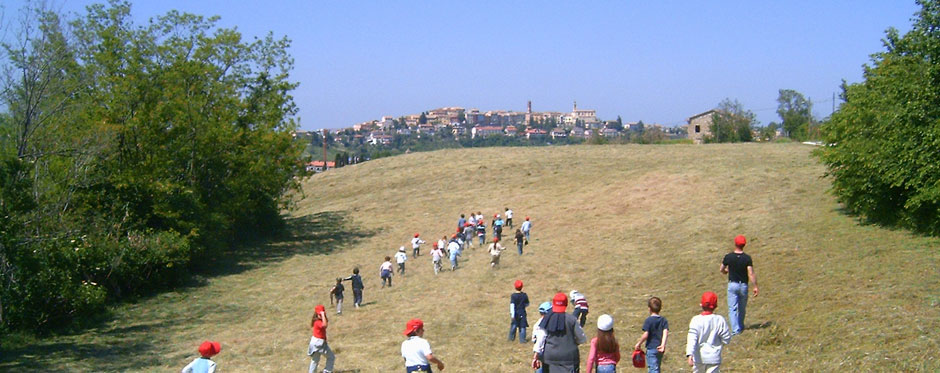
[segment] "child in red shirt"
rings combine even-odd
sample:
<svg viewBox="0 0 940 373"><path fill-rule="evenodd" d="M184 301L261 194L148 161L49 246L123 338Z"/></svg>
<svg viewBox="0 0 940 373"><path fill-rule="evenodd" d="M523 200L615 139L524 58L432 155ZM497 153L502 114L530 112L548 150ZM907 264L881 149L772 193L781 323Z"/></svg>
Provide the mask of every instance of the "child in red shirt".
<svg viewBox="0 0 940 373"><path fill-rule="evenodd" d="M314 373L317 368L319 360L321 355L325 355L327 360L324 368L323 373L331 373L333 369L335 358L334 354L327 342L327 335L326 331L328 324L327 316L323 305L317 305L311 323L312 333L313 335L310 341L307 354L312 358L309 368L308 373Z"/></svg>

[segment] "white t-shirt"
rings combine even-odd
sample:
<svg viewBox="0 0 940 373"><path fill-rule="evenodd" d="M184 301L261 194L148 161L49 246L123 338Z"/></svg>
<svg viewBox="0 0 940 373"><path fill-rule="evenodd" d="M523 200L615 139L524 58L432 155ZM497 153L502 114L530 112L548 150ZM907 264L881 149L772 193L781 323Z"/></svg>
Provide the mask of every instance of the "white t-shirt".
<svg viewBox="0 0 940 373"><path fill-rule="evenodd" d="M513 217L513 212L510 208L510 210L506 210L505 214L507 219L512 219Z"/></svg>
<svg viewBox="0 0 940 373"><path fill-rule="evenodd" d="M686 355L692 355L695 362L701 364L721 364L721 357L722 347L730 342L731 336L729 329L724 317L715 314L703 315L700 314L695 316L691 319L687 338Z"/></svg>
<svg viewBox="0 0 940 373"><path fill-rule="evenodd" d="M380 271L392 271L393 267L391 263L392 262L385 261L380 267Z"/></svg>
<svg viewBox="0 0 940 373"><path fill-rule="evenodd" d="M428 365L430 364L426 356L432 354L432 350L427 340L417 336L412 336L402 343L401 350L402 356L405 360L405 366Z"/></svg>
<svg viewBox="0 0 940 373"><path fill-rule="evenodd" d="M439 249L433 249L430 253L432 258L432 262L436 262L440 261L443 255L443 251L442 250L438 248Z"/></svg>
<svg viewBox="0 0 940 373"><path fill-rule="evenodd" d="M398 264L402 264L403 263L407 260L407 256L404 252L400 251L395 254L395 257Z"/></svg>
<svg viewBox="0 0 940 373"><path fill-rule="evenodd" d="M438 248L442 249L442 250L446 248L447 244L447 243L444 239L438 241Z"/></svg>
<svg viewBox="0 0 940 373"><path fill-rule="evenodd" d="M412 247L413 249L418 248L421 246L419 245L426 242L417 237L416 237L412 239Z"/></svg>

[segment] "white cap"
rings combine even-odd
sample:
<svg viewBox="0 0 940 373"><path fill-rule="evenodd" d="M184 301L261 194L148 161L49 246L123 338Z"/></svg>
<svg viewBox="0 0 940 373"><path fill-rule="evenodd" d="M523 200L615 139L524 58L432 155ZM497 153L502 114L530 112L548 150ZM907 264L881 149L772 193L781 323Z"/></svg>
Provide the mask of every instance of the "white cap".
<svg viewBox="0 0 940 373"><path fill-rule="evenodd" d="M611 316L607 314L602 314L604 315L599 316L597 322L597 329L604 331L610 331L613 327L613 320Z"/></svg>
<svg viewBox="0 0 940 373"><path fill-rule="evenodd" d="M403 251L401 252L405 251L405 247L404 246L400 246L399 251Z"/></svg>
<svg viewBox="0 0 940 373"><path fill-rule="evenodd" d="M579 294L577 290L571 290L569 294L569 299L573 300L577 294Z"/></svg>

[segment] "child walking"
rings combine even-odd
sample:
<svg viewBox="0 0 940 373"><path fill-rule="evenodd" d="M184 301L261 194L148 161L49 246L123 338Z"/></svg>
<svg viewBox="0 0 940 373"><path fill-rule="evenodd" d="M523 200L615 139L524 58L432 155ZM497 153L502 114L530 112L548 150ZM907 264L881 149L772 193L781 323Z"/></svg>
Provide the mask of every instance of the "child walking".
<svg viewBox="0 0 940 373"><path fill-rule="evenodd" d="M486 231L486 227L485 222L481 219L482 220L478 220L478 223L476 227L477 237L478 235L479 242L478 246L482 247L482 246L485 242Z"/></svg>
<svg viewBox="0 0 940 373"><path fill-rule="evenodd" d="M193 361L182 369L181 373L214 373L218 364L211 360L211 357L219 353L221 348L220 343L216 342L205 341L199 346L198 350L201 356Z"/></svg>
<svg viewBox="0 0 940 373"><path fill-rule="evenodd" d="M398 265L398 273L403 276L405 271L405 263L408 259L405 251L405 247L401 246L395 256L396 261Z"/></svg>
<svg viewBox="0 0 940 373"><path fill-rule="evenodd" d="M514 284L516 292L511 295L510 300L510 309L511 323L508 337L509 341L514 341L517 328L519 331L519 342L524 344L526 339L527 319L526 308L529 304L529 299L526 293L522 291L524 285L522 280L516 280Z"/></svg>
<svg viewBox="0 0 940 373"><path fill-rule="evenodd" d="M423 338L424 332L424 326L422 320L418 319L413 319L407 322L405 331L402 333L409 338L403 342L401 348L401 354L405 361L406 372L432 372L430 363L435 363L439 370L444 370L444 366L443 362L434 356L428 341Z"/></svg>
<svg viewBox="0 0 940 373"><path fill-rule="evenodd" d="M525 237L525 242L527 245L530 237L530 232L532 225L532 224L528 215L525 219L525 220L521 226L522 232L524 233Z"/></svg>
<svg viewBox="0 0 940 373"><path fill-rule="evenodd" d="M586 317L589 308L586 299L583 294L580 293L576 290L572 290L569 295L570 301L572 305L574 305L573 315L578 319L582 328L586 321Z"/></svg>
<svg viewBox="0 0 940 373"><path fill-rule="evenodd" d="M392 285L392 274L393 268L390 257L386 255L385 261L380 267L380 276L382 280L382 288L386 287L386 282L389 287L393 286Z"/></svg>
<svg viewBox="0 0 940 373"><path fill-rule="evenodd" d="M420 239L420 235L419 233L415 233L413 238L411 242L412 244L413 253L413 257L417 257L419 255L420 251L420 245L424 243L425 243L425 241Z"/></svg>
<svg viewBox="0 0 940 373"><path fill-rule="evenodd" d="M525 238L523 234L520 229L516 229L514 240L515 245L516 244L518 251L519 255L523 255L523 249Z"/></svg>
<svg viewBox="0 0 940 373"><path fill-rule="evenodd" d="M730 342L731 334L725 319L721 316L713 313L718 301L717 293L705 292L702 296L701 301L702 313L693 317L690 322L687 340L686 353L688 363L695 373L707 373L718 372L721 362L722 347Z"/></svg>
<svg viewBox="0 0 940 373"><path fill-rule="evenodd" d="M353 293L354 297L354 304L355 308L359 308L362 302L362 298L364 286L361 276L359 274L359 267L354 267L352 275L343 279L344 280L350 280L352 284Z"/></svg>
<svg viewBox="0 0 940 373"><path fill-rule="evenodd" d="M455 236L448 244L447 248L448 252L449 259L451 264L451 270L454 271L458 266L458 258L461 254L461 247Z"/></svg>
<svg viewBox="0 0 940 373"><path fill-rule="evenodd" d="M544 302L538 306L540 317L534 325L532 334L533 350L536 359L541 363L542 361L542 356L544 341L547 335L546 331L540 327L544 316L552 311L552 306L551 302ZM543 369L540 363L539 366L536 370L536 373L543 373Z"/></svg>
<svg viewBox="0 0 940 373"><path fill-rule="evenodd" d="M311 323L312 335L307 354L311 356L312 360L309 366L308 373L313 373L316 371L321 355L326 356L326 364L322 373L332 373L335 360L335 356L327 342L327 335L326 330L328 326L328 319L323 305L317 305Z"/></svg>
<svg viewBox="0 0 940 373"><path fill-rule="evenodd" d="M432 250L430 253L432 260L433 268L435 275L439 273L442 268L442 258L444 254L442 250L437 243L433 243Z"/></svg>
<svg viewBox="0 0 940 373"><path fill-rule="evenodd" d="M620 354L619 345L614 334L613 325L613 318L609 315L605 314L598 317L597 324L597 336L591 340L591 344L589 354L587 359L586 372L591 373L595 371L596 366L596 373L612 373L616 372L616 366L619 362L620 358Z"/></svg>
<svg viewBox="0 0 940 373"><path fill-rule="evenodd" d="M499 243L499 237L495 237L493 243L489 244L488 251L491 256L491 268L497 268L499 265L499 261L501 253L505 248Z"/></svg>
<svg viewBox="0 0 940 373"><path fill-rule="evenodd" d="M644 332L633 348L637 351L641 350L640 346L645 340L646 354L646 362L649 373L659 373L663 355L666 349L666 344L669 331L668 322L665 317L660 316L662 301L657 297L653 297L648 300L648 306L650 315L645 321L642 328Z"/></svg>
<svg viewBox="0 0 940 373"><path fill-rule="evenodd" d="M330 291L330 301L333 306L334 296L336 300L337 314L342 314L342 306L344 297L343 293L345 289L342 283L342 278L336 278L336 283Z"/></svg>

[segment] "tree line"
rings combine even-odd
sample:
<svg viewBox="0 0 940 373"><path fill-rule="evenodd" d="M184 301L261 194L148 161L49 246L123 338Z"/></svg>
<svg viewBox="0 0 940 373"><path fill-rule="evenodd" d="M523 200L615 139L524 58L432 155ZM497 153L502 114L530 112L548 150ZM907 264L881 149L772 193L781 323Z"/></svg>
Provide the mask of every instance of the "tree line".
<svg viewBox="0 0 940 373"><path fill-rule="evenodd" d="M238 31L215 26L218 19L172 11L139 26L132 21L130 3L114 0L108 3L89 6L83 14L64 15L34 5L22 10L13 32L3 44L0 125L0 285L0 330L47 330L99 312L108 302L180 284L190 273L211 267L211 258L225 252L234 242L276 232L283 224L280 212L291 202L286 193L299 189L300 178L305 175L301 145L291 139L297 110L290 93L297 85L288 77L294 63L287 50L291 41L270 35L245 41Z"/></svg>

